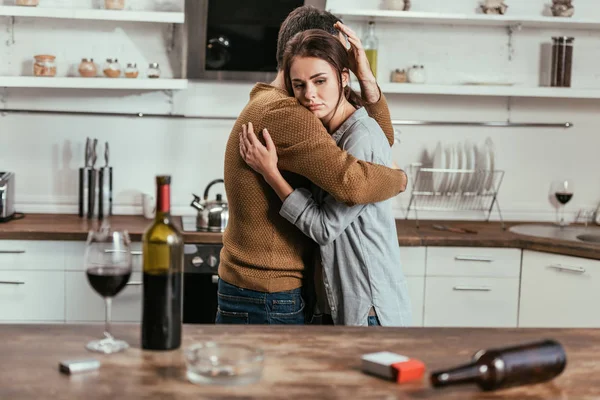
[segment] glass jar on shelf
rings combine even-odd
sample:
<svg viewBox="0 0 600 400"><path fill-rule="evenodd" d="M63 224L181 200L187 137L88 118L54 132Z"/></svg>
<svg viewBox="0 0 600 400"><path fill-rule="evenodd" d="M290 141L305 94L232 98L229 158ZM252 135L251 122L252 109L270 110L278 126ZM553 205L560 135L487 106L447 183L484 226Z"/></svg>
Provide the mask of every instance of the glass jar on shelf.
<svg viewBox="0 0 600 400"><path fill-rule="evenodd" d="M128 63L126 68L125 71L125 77L128 78L137 78L139 74L139 72L136 63Z"/></svg>
<svg viewBox="0 0 600 400"><path fill-rule="evenodd" d="M148 78L159 78L161 73L158 63L150 63L148 68L147 75Z"/></svg>
<svg viewBox="0 0 600 400"><path fill-rule="evenodd" d="M57 69L55 60L55 56L51 55L35 55L34 58L35 61L33 65L33 71L35 76L53 77L56 75Z"/></svg>
<svg viewBox="0 0 600 400"><path fill-rule="evenodd" d="M423 65L414 65L409 69L408 76L408 81L411 83L415 83L422 84L426 82L426 74L425 69Z"/></svg>
<svg viewBox="0 0 600 400"><path fill-rule="evenodd" d="M121 73L121 67L117 59L107 58L103 68L103 71L104 75L110 78L116 78L120 77Z"/></svg>
<svg viewBox="0 0 600 400"><path fill-rule="evenodd" d="M82 58L82 59L79 65L78 70L79 74L83 77L96 77L97 75L97 68L92 58Z"/></svg>
<svg viewBox="0 0 600 400"><path fill-rule="evenodd" d="M16 0L15 4L18 6L38 6L39 2L39 0Z"/></svg>
<svg viewBox="0 0 600 400"><path fill-rule="evenodd" d="M115 10L123 10L125 6L125 0L105 0L105 7L106 9Z"/></svg>

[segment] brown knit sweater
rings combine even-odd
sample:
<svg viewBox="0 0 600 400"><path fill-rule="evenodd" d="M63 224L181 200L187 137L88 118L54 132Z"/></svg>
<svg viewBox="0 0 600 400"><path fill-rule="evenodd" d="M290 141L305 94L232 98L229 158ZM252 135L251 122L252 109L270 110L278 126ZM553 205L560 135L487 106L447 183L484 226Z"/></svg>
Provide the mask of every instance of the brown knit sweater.
<svg viewBox="0 0 600 400"><path fill-rule="evenodd" d="M276 146L279 159L278 166L292 187L308 187L311 181L329 193L338 200L350 204L363 204L386 200L404 190L406 185L406 176L403 172L359 160L339 148L319 120L284 91L270 85L259 83L251 91L250 100L239 116L232 130L226 147L224 177L229 209L229 220L223 238L219 275L221 279L236 286L262 292L275 292L295 289L301 286L305 267L311 263L316 244L295 227L279 215L282 202L261 175L252 170L239 155L239 134L244 123L252 122L256 133L267 127ZM378 102L366 107L370 115L378 121L389 140L393 145L393 129L387 104L382 94Z"/></svg>

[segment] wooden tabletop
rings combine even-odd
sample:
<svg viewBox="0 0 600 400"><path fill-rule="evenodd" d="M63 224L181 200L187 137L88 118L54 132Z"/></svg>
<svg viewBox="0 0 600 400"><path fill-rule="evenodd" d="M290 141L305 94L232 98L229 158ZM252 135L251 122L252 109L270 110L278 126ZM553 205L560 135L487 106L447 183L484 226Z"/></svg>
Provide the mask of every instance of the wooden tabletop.
<svg viewBox="0 0 600 400"><path fill-rule="evenodd" d="M569 330L428 328L244 326L188 325L184 327L184 343L181 349L169 352L152 352L139 350L139 325L117 325L114 330L116 336L129 342L132 347L125 352L111 355L99 355L84 350L84 344L101 336L103 325L0 325L0 399L42 399L227 399L232 398L255 399L484 399L575 399L580 400L600 398L600 330L588 329ZM551 382L491 392L482 392L475 386L435 389L429 385L429 372L467 362L476 350L528 342L552 337L565 347L568 361L565 371ZM229 343L240 343L260 348L265 352L265 363L262 378L258 383L239 387L199 386L186 381L183 349L193 343L208 340ZM360 355L379 351L390 351L422 360L428 369L422 381L401 385L362 373L360 369ZM59 360L96 357L102 364L98 371L69 376L58 372Z"/></svg>
<svg viewBox="0 0 600 400"><path fill-rule="evenodd" d="M418 229L414 220L396 220L398 239L400 246L447 246L520 248L595 259L600 259L600 245L591 243L569 241L520 235L508 231L509 226L531 222L507 222L505 231L499 222L469 221L421 221ZM96 229L100 223L96 220L90 220L73 215L63 214L29 214L23 219L0 224L0 239L29 240L86 240L89 229ZM151 221L141 216L124 215L110 217L110 224L116 229L127 229L133 241L139 241ZM222 243L222 234L203 232L183 232L185 243ZM435 230L432 225L443 225L456 228L466 228L478 232L475 234ZM181 228L181 217L174 217L175 223Z"/></svg>

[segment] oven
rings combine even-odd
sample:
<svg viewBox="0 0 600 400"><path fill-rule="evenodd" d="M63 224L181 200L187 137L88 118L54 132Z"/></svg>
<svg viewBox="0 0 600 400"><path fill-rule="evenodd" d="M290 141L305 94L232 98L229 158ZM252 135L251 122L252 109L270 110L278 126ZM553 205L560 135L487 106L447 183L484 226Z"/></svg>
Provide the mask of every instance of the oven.
<svg viewBox="0 0 600 400"><path fill-rule="evenodd" d="M198 79L256 81L270 82L276 75L276 57L277 39L280 25L292 10L307 3L323 10L327 0L186 0L185 7L187 35L187 54L186 67L188 79Z"/></svg>
<svg viewBox="0 0 600 400"><path fill-rule="evenodd" d="M217 308L218 268L220 260L220 252L223 244L185 244L184 249L184 277L183 300L183 323L190 324L213 324L215 320ZM183 227L183 231L196 231L196 217L182 217Z"/></svg>

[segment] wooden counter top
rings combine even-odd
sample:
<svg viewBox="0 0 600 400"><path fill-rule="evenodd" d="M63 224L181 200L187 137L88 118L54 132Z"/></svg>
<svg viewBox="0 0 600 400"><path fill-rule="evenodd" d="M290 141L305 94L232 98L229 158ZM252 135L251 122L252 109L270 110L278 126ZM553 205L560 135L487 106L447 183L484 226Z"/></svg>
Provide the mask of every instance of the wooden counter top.
<svg viewBox="0 0 600 400"><path fill-rule="evenodd" d="M591 243L566 241L513 234L507 229L511 226L528 222L506 222L507 230L502 230L500 222L430 221L422 221L418 229L414 220L396 220L399 244L403 246L451 246L520 248L588 258L600 259L600 245ZM82 219L75 215L37 214L29 214L23 219L0 224L0 239L27 240L86 240L88 230L98 228L98 221ZM120 215L111 217L111 224L118 229L127 229L133 241L139 241L150 221L141 216ZM216 233L192 232L184 232L185 242L190 243L221 243L223 235ZM434 224L438 224L475 230L478 234L464 234L432 229ZM181 227L181 218L175 217L176 224Z"/></svg>
<svg viewBox="0 0 600 400"><path fill-rule="evenodd" d="M77 240L86 241L89 230L96 229L102 224L97 220L91 220L70 214L27 214L24 219L0 223L0 239L19 240ZM126 229L129 233L132 241L140 241L144 232L153 221L138 215L119 215L110 217L110 225L116 229ZM196 243L222 243L221 234L193 232L191 234ZM175 224L181 229L181 217L174 217ZM184 233L188 241L188 234Z"/></svg>
<svg viewBox="0 0 600 400"><path fill-rule="evenodd" d="M85 351L84 344L101 336L103 325L0 325L0 355L0 398L13 400L30 399L91 399L228 399L232 398L255 399L471 399L571 399L584 400L600 398L600 365L598 361L600 345L600 330L590 329L557 330L527 329L399 328L300 326L234 326L190 325L184 326L184 343L181 349L169 352L152 352L139 350L139 325L115 325L114 336L126 340L132 347L124 352L111 355L99 355ZM565 371L551 382L484 393L475 386L434 389L429 385L429 372L467 362L476 350L541 340L545 338L557 339L565 348L568 362ZM198 386L187 382L182 349L193 343L206 340L243 344L261 348L265 353L265 365L261 381L252 385L234 387ZM360 355L378 351L389 351L421 359L426 365L427 371L422 381L401 385L362 373L360 369ZM98 371L69 376L58 373L58 361L91 357L99 359L102 364Z"/></svg>

